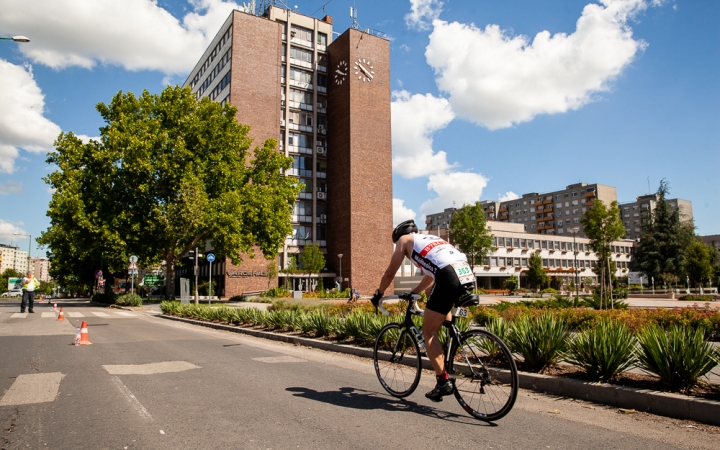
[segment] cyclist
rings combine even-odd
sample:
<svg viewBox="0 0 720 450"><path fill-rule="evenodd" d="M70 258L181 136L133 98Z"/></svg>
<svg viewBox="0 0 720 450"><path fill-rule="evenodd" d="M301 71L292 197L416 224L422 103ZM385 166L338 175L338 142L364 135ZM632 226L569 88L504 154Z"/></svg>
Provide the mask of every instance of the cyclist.
<svg viewBox="0 0 720 450"><path fill-rule="evenodd" d="M440 237L427 234L419 234L418 229L413 220L408 220L397 225L392 234L392 239L396 246L390 262L371 301L376 308L385 291L393 280L405 257L415 263L422 271L423 279L411 292L417 294L424 290L428 291L432 287L428 297L422 329L429 359L435 371L437 382L436 387L425 396L436 402L442 401L442 397L452 394L452 386L444 366L442 346L437 335L445 320L451 320L450 312L458 299L471 291L474 285L474 276L467 262L466 256Z"/></svg>

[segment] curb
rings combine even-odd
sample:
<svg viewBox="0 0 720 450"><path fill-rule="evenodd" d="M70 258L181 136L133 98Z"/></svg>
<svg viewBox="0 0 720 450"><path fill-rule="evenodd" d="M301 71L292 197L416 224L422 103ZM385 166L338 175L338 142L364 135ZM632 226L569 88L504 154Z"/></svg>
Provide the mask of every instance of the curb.
<svg viewBox="0 0 720 450"><path fill-rule="evenodd" d="M691 420L706 424L720 426L720 402L716 401L689 397L678 394L587 382L519 371L520 388L527 389L562 397L584 400L625 409L629 409L682 420ZM372 349L302 337L252 329L161 314L155 317L203 326L215 329L234 332L272 340L310 347L372 359L373 355ZM423 368L432 369L428 359L423 357Z"/></svg>

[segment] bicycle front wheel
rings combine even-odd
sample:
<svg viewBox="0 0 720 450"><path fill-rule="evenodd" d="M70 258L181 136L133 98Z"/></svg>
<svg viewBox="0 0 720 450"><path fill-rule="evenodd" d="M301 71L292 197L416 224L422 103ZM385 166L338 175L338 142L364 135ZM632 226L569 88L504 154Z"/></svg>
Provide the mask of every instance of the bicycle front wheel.
<svg viewBox="0 0 720 450"><path fill-rule="evenodd" d="M421 372L421 356L417 340L407 328L398 323L390 323L381 329L376 339L373 353L374 365L377 376L384 389L393 396L403 398L413 393L419 383Z"/></svg>
<svg viewBox="0 0 720 450"><path fill-rule="evenodd" d="M456 344L452 350L453 354L448 371L455 384L454 395L463 408L475 418L486 421L494 421L503 417L512 409L517 396L519 385L519 379L515 362L510 351L503 341L493 334L484 330L470 330L462 334L460 342Z"/></svg>

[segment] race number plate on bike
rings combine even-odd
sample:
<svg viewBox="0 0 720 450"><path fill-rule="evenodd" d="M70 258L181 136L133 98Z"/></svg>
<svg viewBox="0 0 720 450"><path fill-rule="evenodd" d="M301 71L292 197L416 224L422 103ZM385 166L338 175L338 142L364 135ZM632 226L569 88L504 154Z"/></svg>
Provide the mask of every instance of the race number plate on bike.
<svg viewBox="0 0 720 450"><path fill-rule="evenodd" d="M461 284L466 284L474 282L474 275L468 263L465 262L453 263L452 266L456 273Z"/></svg>
<svg viewBox="0 0 720 450"><path fill-rule="evenodd" d="M453 312L453 316L458 317L468 317L469 310L467 308L461 307L457 307Z"/></svg>

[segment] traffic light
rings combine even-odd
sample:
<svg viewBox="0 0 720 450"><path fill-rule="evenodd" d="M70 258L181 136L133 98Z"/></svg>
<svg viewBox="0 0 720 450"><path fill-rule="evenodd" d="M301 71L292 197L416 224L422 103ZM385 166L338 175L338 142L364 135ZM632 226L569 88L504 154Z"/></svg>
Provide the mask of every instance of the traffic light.
<svg viewBox="0 0 720 450"><path fill-rule="evenodd" d="M194 250L190 250L188 253L188 256L190 260L194 260L195 258L195 252Z"/></svg>

